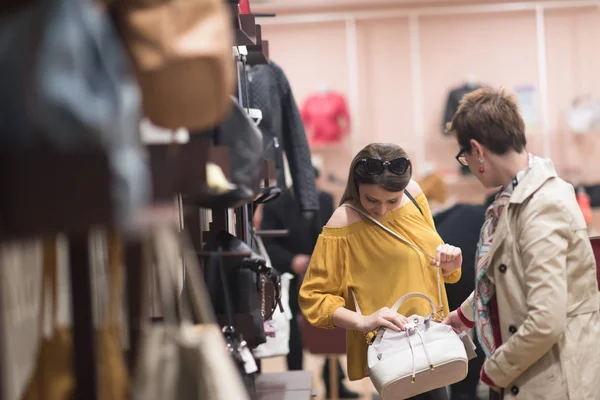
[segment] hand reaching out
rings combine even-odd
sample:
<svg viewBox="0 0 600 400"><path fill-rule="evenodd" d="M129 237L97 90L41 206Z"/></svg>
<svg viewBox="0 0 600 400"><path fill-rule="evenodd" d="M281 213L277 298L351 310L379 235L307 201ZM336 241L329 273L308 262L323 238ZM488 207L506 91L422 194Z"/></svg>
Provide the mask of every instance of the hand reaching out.
<svg viewBox="0 0 600 400"><path fill-rule="evenodd" d="M460 248L448 244L444 244L437 247L436 252L436 256L435 260L432 260L431 264L440 267L443 271L446 276L453 272L461 268L463 259L462 258L462 252Z"/></svg>
<svg viewBox="0 0 600 400"><path fill-rule="evenodd" d="M458 311L454 310L444 319L443 324L445 324L451 326L456 333L460 333L462 332L469 331L471 328L464 324L460 317L459 318Z"/></svg>

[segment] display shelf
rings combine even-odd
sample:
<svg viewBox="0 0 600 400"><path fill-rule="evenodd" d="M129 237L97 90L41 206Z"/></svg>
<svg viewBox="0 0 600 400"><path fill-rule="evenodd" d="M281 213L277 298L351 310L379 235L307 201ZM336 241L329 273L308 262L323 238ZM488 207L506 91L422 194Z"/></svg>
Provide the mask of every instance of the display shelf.
<svg viewBox="0 0 600 400"><path fill-rule="evenodd" d="M58 232L81 231L91 226L112 223L113 211L110 192L111 175L107 155L99 151L85 151L69 153L61 153L46 147L20 151L9 151L5 150L0 152L0 240L16 239L26 237L41 236Z"/></svg>

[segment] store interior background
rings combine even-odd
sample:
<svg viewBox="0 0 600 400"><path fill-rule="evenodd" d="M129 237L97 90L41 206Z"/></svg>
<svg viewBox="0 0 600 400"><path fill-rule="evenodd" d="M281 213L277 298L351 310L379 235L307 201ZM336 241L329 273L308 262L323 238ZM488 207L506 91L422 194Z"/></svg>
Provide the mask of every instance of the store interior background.
<svg viewBox="0 0 600 400"><path fill-rule="evenodd" d="M433 167L446 178L452 196L463 202L481 203L486 194L474 177L461 176L455 157L458 147L454 139L442 134L443 116L449 90L464 84L468 76L474 76L479 83L514 90L526 90L534 104L529 112L527 131L530 152L553 159L560 175L575 185L600 185L600 131L573 134L565 122L566 114L574 99L581 96L600 97L600 2L575 0L534 2L504 1L301 0L276 0L253 3L252 12L276 12L277 18L259 18L264 37L269 39L269 57L286 71L298 105L325 86L346 96L352 120L350 132L339 144L312 147L314 161L322 169L323 186L339 200L346 180L348 166L354 154L365 145L372 142L393 142L405 147L413 161L415 177L419 178ZM262 360L264 371L285 371L285 359ZM306 368L315 368L315 384L320 384L320 358L307 355ZM594 209L590 232L600 232L600 209ZM368 393L370 382L365 380L351 384L352 388Z"/></svg>

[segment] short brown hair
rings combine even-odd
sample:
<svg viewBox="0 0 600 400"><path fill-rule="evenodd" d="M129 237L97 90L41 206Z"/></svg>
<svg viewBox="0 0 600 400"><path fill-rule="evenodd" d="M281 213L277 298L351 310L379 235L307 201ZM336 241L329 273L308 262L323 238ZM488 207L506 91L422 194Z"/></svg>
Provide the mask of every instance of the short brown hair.
<svg viewBox="0 0 600 400"><path fill-rule="evenodd" d="M351 164L345 191L339 205L349 202L359 202L359 195L358 186L361 184L375 184L390 192L399 192L404 190L410 181L412 174L412 166L409 160L409 166L404 174L396 174L386 169L380 174L371 175L367 173L364 166L359 163L362 159L371 158L381 159L383 161L389 161L403 157L408 159L407 153L401 147L394 144L378 143L371 143L357 153Z"/></svg>
<svg viewBox="0 0 600 400"><path fill-rule="evenodd" d="M461 148L467 152L471 151L470 139L474 139L496 154L503 154L512 149L520 154L526 146L525 125L521 115L514 95L504 89L497 90L490 88L480 88L464 96L460 102L458 109L451 122L446 125L447 132L455 135Z"/></svg>

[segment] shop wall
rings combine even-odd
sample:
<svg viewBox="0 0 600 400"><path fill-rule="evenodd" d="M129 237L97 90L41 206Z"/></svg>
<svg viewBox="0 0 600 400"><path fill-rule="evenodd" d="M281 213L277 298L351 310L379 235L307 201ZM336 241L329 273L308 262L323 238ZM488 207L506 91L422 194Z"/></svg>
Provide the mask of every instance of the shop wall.
<svg viewBox="0 0 600 400"><path fill-rule="evenodd" d="M447 171L456 171L457 167L454 155L459 151L454 139L445 137L442 132L443 125L442 118L449 89L463 85L467 74L474 74L479 82L496 87L502 86L511 89L521 85L537 85L537 64L535 15L532 11L520 13L503 13L421 17L420 22L421 59L424 111L424 120L428 151L438 168ZM534 135L538 133L535 128L530 134Z"/></svg>
<svg viewBox="0 0 600 400"><path fill-rule="evenodd" d="M359 128L357 146L361 148L372 142L392 142L402 145L410 154L417 151L413 127L414 118L411 95L412 87L410 71L408 23L406 18L383 20L359 20L357 24L359 65Z"/></svg>
<svg viewBox="0 0 600 400"><path fill-rule="evenodd" d="M453 140L442 135L442 117L448 90L463 83L466 73L473 73L480 82L513 90L520 86L534 86L539 90L535 11L522 12L428 16L419 16L419 28L423 133L425 137L423 154L440 169L450 175L458 170L454 156L458 148ZM411 56L408 17L377 20L357 20L358 76L358 99L353 130L355 148L374 141L391 141L402 145L412 154L417 154L421 143L414 129L415 117L413 99L414 83L411 78ZM600 97L600 12L597 8L546 10L546 39L551 155L558 167L567 170L576 181L582 172L593 170L591 163L600 151L590 151L600 137L574 138L564 128L564 114L574 96L589 93ZM349 90L345 26L341 21L312 24L282 25L263 25L264 37L269 38L271 55L287 72L299 104L324 81L333 89L347 94ZM335 148L313 150L335 165L336 175L343 178L352 153L349 141ZM537 153L542 154L541 116L538 112L537 121L528 127L529 148ZM539 109L541 102L538 90L536 98Z"/></svg>
<svg viewBox="0 0 600 400"><path fill-rule="evenodd" d="M276 62L283 68L290 83L299 108L308 96L318 90L321 85L326 85L332 90L347 95L348 91L348 74L346 50L346 34L344 22L291 25L263 25L263 36L269 40L269 51L271 59ZM351 143L347 137L339 146L316 148L312 149L314 163L321 168L323 177L321 181L325 189L332 192L338 200L343 192L343 185L335 180L345 181L347 174L347 168L352 158ZM330 175L336 179L326 179ZM360 135L356 129L355 134Z"/></svg>
<svg viewBox="0 0 600 400"><path fill-rule="evenodd" d="M552 158L560 167L563 176L575 183L600 183L600 171L595 162L600 156L600 132L577 135L570 133L565 125L565 114L575 97L590 94L600 98L600 9L595 7L574 10L548 11L546 15L546 30L549 85L548 84L549 112L551 127L551 142Z"/></svg>

